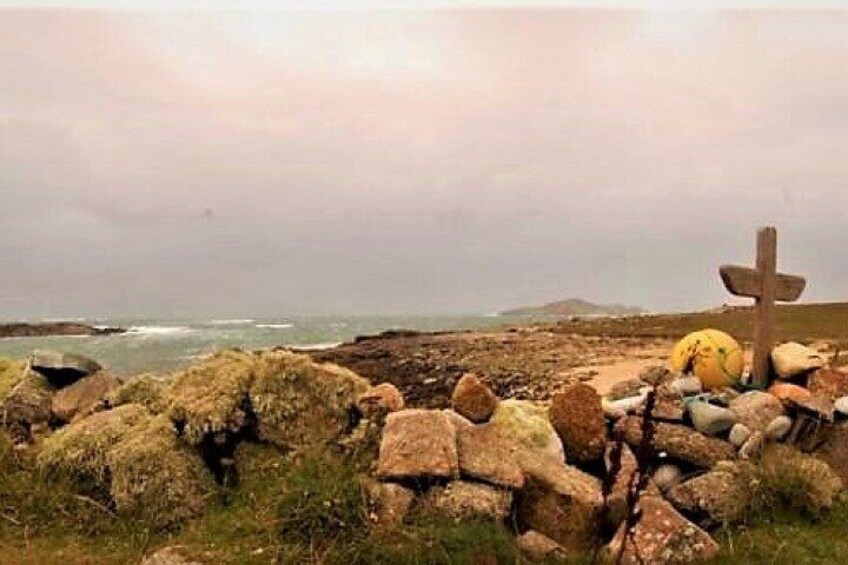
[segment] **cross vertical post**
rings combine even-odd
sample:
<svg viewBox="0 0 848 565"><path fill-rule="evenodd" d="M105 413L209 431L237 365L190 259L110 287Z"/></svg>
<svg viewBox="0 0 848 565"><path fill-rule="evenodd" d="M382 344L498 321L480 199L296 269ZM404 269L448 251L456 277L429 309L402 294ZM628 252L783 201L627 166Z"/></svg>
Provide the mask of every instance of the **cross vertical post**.
<svg viewBox="0 0 848 565"><path fill-rule="evenodd" d="M757 231L757 252L756 267L761 279L760 294L755 300L754 350L753 355L753 383L762 388L767 384L770 367L769 360L774 341L774 331L776 320L776 286L777 236L775 227L765 227Z"/></svg>
<svg viewBox="0 0 848 565"><path fill-rule="evenodd" d="M775 336L776 314L776 301L792 302L798 299L806 286L806 280L802 277L777 272L777 235L775 227L765 227L757 231L757 253L755 269L739 266L725 265L720 268L720 275L727 289L732 295L755 298L754 343L752 377L752 383L762 389L767 385L770 371L770 356Z"/></svg>

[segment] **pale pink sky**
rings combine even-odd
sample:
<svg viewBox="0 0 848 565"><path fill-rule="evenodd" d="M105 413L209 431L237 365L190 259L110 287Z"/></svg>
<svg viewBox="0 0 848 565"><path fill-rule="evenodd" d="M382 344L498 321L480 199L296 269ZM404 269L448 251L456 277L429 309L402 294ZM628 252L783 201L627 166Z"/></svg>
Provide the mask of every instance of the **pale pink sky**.
<svg viewBox="0 0 848 565"><path fill-rule="evenodd" d="M809 299L844 299L848 185L848 12L562 10L362 12L205 12L1 11L0 21L0 207L4 212L0 317L44 315L164 315L415 312L480 312L570 296L666 309L708 307L726 299L715 271L721 261L751 262L754 227L771 222L780 228L783 267L809 276Z"/></svg>

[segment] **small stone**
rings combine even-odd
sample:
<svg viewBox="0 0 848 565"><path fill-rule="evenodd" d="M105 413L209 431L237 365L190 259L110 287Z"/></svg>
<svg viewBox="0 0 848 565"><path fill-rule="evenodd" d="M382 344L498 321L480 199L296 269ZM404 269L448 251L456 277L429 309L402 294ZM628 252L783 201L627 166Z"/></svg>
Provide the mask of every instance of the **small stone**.
<svg viewBox="0 0 848 565"><path fill-rule="evenodd" d="M615 400L611 401L606 398L602 399L602 408L606 417L617 420L640 409L646 400L647 394Z"/></svg>
<svg viewBox="0 0 848 565"><path fill-rule="evenodd" d="M534 530L530 530L521 535L517 541L518 548L532 561L558 560L564 560L567 556L567 552L563 547L548 537Z"/></svg>
<svg viewBox="0 0 848 565"><path fill-rule="evenodd" d="M739 416L739 421L752 431L763 431L768 424L776 417L785 413L783 405L778 398L768 393L760 391L748 391L732 401L729 408Z"/></svg>
<svg viewBox="0 0 848 565"><path fill-rule="evenodd" d="M414 409L401 411L389 414L387 418L380 447L377 471L378 477L385 479L399 479L432 477L445 478L456 478L459 474L456 434L456 430L442 411Z"/></svg>
<svg viewBox="0 0 848 565"><path fill-rule="evenodd" d="M680 483L682 479L682 472L679 466L671 464L664 464L657 468L652 477L655 484L664 494Z"/></svg>
<svg viewBox="0 0 848 565"><path fill-rule="evenodd" d="M729 441L737 448L741 448L744 443L751 437L752 432L748 427L740 423L736 423L731 429L729 435Z"/></svg>
<svg viewBox="0 0 848 565"><path fill-rule="evenodd" d="M811 396L810 390L794 384L783 382L776 382L768 389L768 393L776 397L785 404L791 401L802 402L809 400Z"/></svg>
<svg viewBox="0 0 848 565"><path fill-rule="evenodd" d="M812 373L808 379L807 387L812 394L825 397L834 402L840 398L844 397L848 397L848 373L831 369L822 368Z"/></svg>
<svg viewBox="0 0 848 565"><path fill-rule="evenodd" d="M687 408L695 428L702 433L713 436L721 434L727 431L737 423L739 419L736 413L728 409L710 404L707 402L694 400L687 403Z"/></svg>
<svg viewBox="0 0 848 565"><path fill-rule="evenodd" d="M848 416L848 396L844 396L837 399L834 403L835 410L843 416Z"/></svg>
<svg viewBox="0 0 848 565"><path fill-rule="evenodd" d="M141 565L201 565L199 562L187 559L180 554L177 547L168 547L159 550L145 558L141 563Z"/></svg>
<svg viewBox="0 0 848 565"><path fill-rule="evenodd" d="M381 383L358 396L356 400L356 406L363 417L370 419L382 414L386 414L399 411L403 409L405 405L404 399L397 387L390 383Z"/></svg>
<svg viewBox="0 0 848 565"><path fill-rule="evenodd" d="M739 450L739 458L743 460L750 460L759 458L762 453L764 444L764 433L759 431L752 433L750 437L746 440Z"/></svg>
<svg viewBox="0 0 848 565"><path fill-rule="evenodd" d="M476 518L487 518L499 521L505 519L509 512L512 502L512 495L510 491L483 484L460 481L454 481L443 487L432 487L422 501L422 507L436 513L457 520Z"/></svg>
<svg viewBox="0 0 848 565"><path fill-rule="evenodd" d="M665 383L656 387L655 403L652 414L655 419L669 421L682 422L684 418L685 410L683 402L683 396L669 385L669 383Z"/></svg>
<svg viewBox="0 0 848 565"><path fill-rule="evenodd" d="M409 511L414 500L414 492L407 488L394 483L382 483L366 477L361 480L366 500L369 520L376 526L389 528L401 525Z"/></svg>
<svg viewBox="0 0 848 565"><path fill-rule="evenodd" d="M667 367L659 365L656 366L648 367L640 372L639 379L651 386L657 386L663 383L672 381L679 375L670 371Z"/></svg>
<svg viewBox="0 0 848 565"><path fill-rule="evenodd" d="M679 394L683 396L694 396L703 393L703 386L700 380L694 376L684 376L676 378L668 385Z"/></svg>
<svg viewBox="0 0 848 565"><path fill-rule="evenodd" d="M817 351L798 343L792 342L788 342L776 347L771 354L772 363L777 376L783 379L789 379L815 369L821 368L826 362L823 356Z"/></svg>
<svg viewBox="0 0 848 565"><path fill-rule="evenodd" d="M456 412L475 423L485 422L491 417L498 405L499 400L489 387L484 384L475 374L467 373L460 378L454 390L451 401L452 407Z"/></svg>
<svg viewBox="0 0 848 565"><path fill-rule="evenodd" d="M569 385L553 396L549 410L550 421L562 441L567 460L582 463L598 460L602 457L606 446L607 430L600 398L594 388L584 384Z"/></svg>
<svg viewBox="0 0 848 565"><path fill-rule="evenodd" d="M775 418L766 428L764 432L766 439L773 441L780 441L784 439L791 429L793 421L787 416L783 415Z"/></svg>

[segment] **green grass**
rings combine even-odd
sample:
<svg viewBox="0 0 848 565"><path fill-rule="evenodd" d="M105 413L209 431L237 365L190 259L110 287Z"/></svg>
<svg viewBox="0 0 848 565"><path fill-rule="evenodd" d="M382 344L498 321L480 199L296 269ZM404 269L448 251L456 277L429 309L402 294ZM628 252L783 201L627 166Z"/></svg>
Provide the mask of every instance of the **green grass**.
<svg viewBox="0 0 848 565"><path fill-rule="evenodd" d="M753 311L749 308L736 308L726 312L708 312L575 321L569 322L564 321L559 324L562 330L587 335L602 335L616 337L665 337L676 338L704 328L715 328L729 333L740 340L749 341L753 340ZM779 305L777 309L777 319L776 338L781 341L797 341L806 342L821 339L848 344L848 303L822 303L816 304Z"/></svg>

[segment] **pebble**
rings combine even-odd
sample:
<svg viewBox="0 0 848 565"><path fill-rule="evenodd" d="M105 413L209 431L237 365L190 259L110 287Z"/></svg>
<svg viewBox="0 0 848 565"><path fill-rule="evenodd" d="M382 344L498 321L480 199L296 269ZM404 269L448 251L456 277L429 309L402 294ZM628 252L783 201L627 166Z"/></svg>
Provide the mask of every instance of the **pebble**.
<svg viewBox="0 0 848 565"><path fill-rule="evenodd" d="M686 376L682 377L679 377L670 383L670 388L684 397L697 395L702 393L703 387L700 379L694 376Z"/></svg>
<svg viewBox="0 0 848 565"><path fill-rule="evenodd" d="M848 416L848 396L843 396L843 397L836 399L834 405L837 412L844 416Z"/></svg>
<svg viewBox="0 0 848 565"><path fill-rule="evenodd" d="M656 469L652 478L655 484L662 492L666 492L681 482L682 478L682 471L677 465L669 464L664 464Z"/></svg>
<svg viewBox="0 0 848 565"><path fill-rule="evenodd" d="M731 410L702 401L696 401L688 402L687 408L695 428L700 432L712 436L720 434L729 430L738 422L738 416Z"/></svg>
<svg viewBox="0 0 848 565"><path fill-rule="evenodd" d="M755 432L750 437L742 446L739 451L739 455L740 459L746 460L758 457L761 453L764 441L764 435L760 432Z"/></svg>
<svg viewBox="0 0 848 565"><path fill-rule="evenodd" d="M729 441L737 448L741 448L751 436L752 432L748 427L740 423L736 423L731 429L729 435Z"/></svg>
<svg viewBox="0 0 848 565"><path fill-rule="evenodd" d="M783 415L777 417L769 423L764 432L766 438L773 441L780 441L784 439L791 429L793 421L790 417Z"/></svg>

